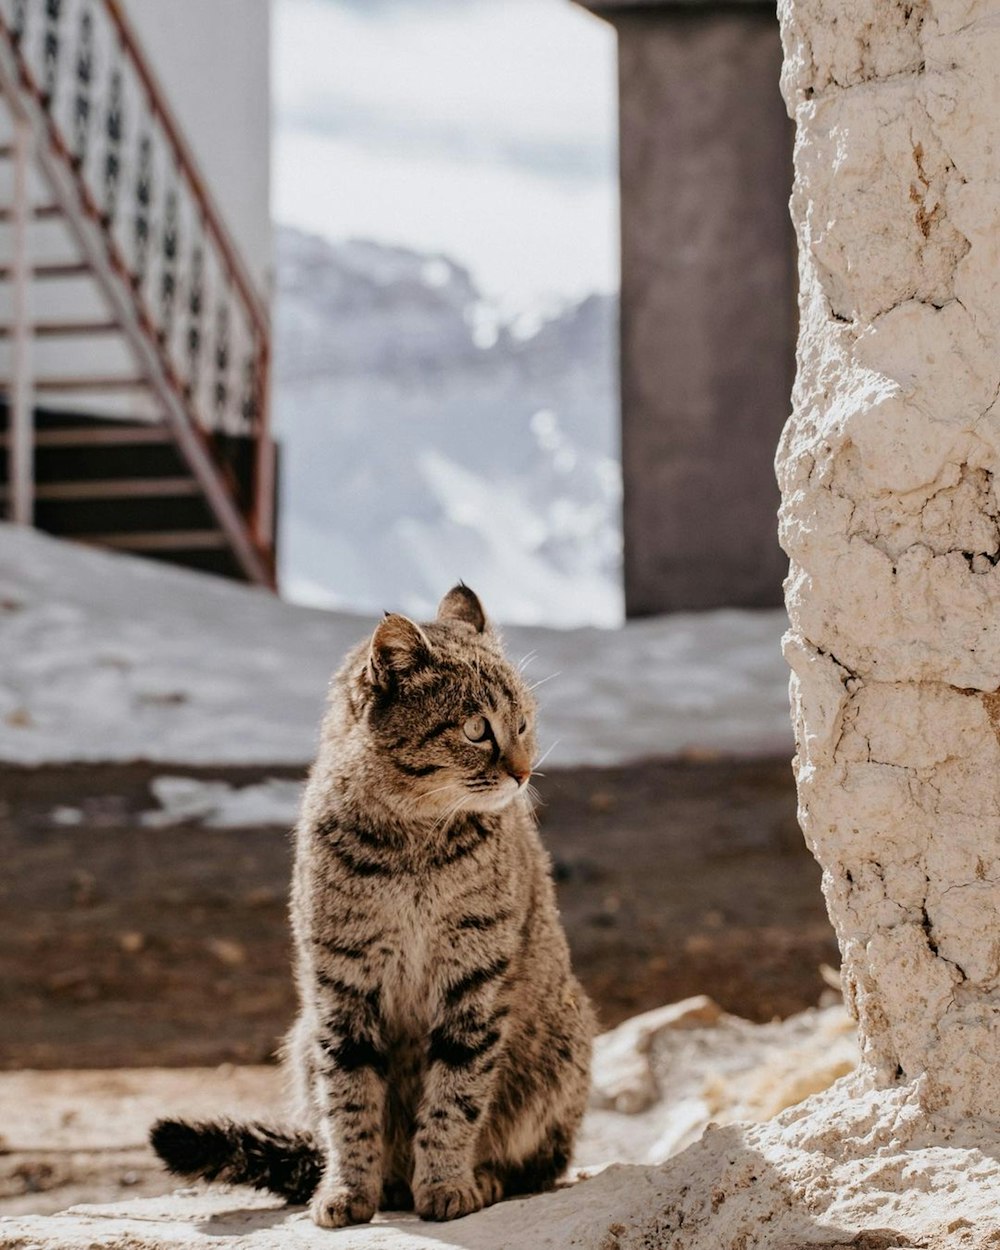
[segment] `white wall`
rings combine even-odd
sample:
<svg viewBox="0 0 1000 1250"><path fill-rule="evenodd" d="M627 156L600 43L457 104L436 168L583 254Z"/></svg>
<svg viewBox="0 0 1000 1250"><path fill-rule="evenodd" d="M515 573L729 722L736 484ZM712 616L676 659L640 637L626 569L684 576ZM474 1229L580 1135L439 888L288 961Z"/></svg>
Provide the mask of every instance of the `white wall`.
<svg viewBox="0 0 1000 1250"><path fill-rule="evenodd" d="M270 184L270 0L126 0L124 6L225 219L262 291L268 290L271 260Z"/></svg>

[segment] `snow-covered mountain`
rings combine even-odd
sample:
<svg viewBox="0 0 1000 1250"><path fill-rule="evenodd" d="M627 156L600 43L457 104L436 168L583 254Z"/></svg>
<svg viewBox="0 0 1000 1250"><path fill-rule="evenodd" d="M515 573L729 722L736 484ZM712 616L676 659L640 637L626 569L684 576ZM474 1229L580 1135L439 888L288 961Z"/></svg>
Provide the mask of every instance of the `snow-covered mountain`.
<svg viewBox="0 0 1000 1250"><path fill-rule="evenodd" d="M285 228L279 230L275 410L282 451L280 556L283 593L297 601L369 611L398 608L419 614L429 612L444 589L461 577L473 584L496 617L510 622L608 625L620 622L620 469L617 456L616 300L599 294L545 315L501 324L466 270L448 259L361 240L337 245Z"/></svg>

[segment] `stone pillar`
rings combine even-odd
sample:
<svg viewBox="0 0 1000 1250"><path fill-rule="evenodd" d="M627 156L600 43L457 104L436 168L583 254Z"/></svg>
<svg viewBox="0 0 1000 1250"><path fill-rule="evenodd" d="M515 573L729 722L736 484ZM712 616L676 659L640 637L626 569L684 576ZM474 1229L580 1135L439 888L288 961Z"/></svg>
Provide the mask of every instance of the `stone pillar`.
<svg viewBox="0 0 1000 1250"><path fill-rule="evenodd" d="M983 1137L1000 1127L1000 404L1000 3L963 0L780 0L786 57L782 91L798 126L792 211L800 244L801 323L793 414L778 450L782 541L792 561L787 597L801 823L824 872L824 890L841 945L846 994L858 1018L869 1071L878 1086L917 1081L924 1111Z"/></svg>
<svg viewBox="0 0 1000 1250"><path fill-rule="evenodd" d="M675 610L779 605L786 562L778 546L773 454L788 411L793 372L795 325L794 240L786 206L791 183L792 131L777 89L782 53L773 3L740 3L586 0L587 6L615 24L619 47L622 283L621 298L622 436L626 613L632 617Z"/></svg>

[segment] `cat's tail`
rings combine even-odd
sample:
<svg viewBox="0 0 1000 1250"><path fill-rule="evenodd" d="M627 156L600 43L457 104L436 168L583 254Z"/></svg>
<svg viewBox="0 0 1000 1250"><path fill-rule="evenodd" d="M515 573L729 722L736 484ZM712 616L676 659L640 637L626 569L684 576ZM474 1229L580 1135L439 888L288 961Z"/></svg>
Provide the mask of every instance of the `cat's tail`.
<svg viewBox="0 0 1000 1250"><path fill-rule="evenodd" d="M170 1172L188 1178L244 1184L273 1192L296 1204L305 1203L318 1186L323 1168L322 1155L312 1135L305 1132L283 1131L258 1123L239 1123L224 1119L201 1122L161 1119L152 1126L149 1141Z"/></svg>

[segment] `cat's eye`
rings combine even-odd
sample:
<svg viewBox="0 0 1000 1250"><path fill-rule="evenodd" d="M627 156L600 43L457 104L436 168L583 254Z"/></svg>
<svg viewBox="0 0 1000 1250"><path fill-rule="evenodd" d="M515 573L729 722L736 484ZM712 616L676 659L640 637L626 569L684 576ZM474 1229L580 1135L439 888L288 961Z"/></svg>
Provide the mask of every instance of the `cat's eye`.
<svg viewBox="0 0 1000 1250"><path fill-rule="evenodd" d="M476 744L486 740L490 731L490 725L486 718L480 715L475 715L467 720L463 726L463 732L468 739Z"/></svg>

